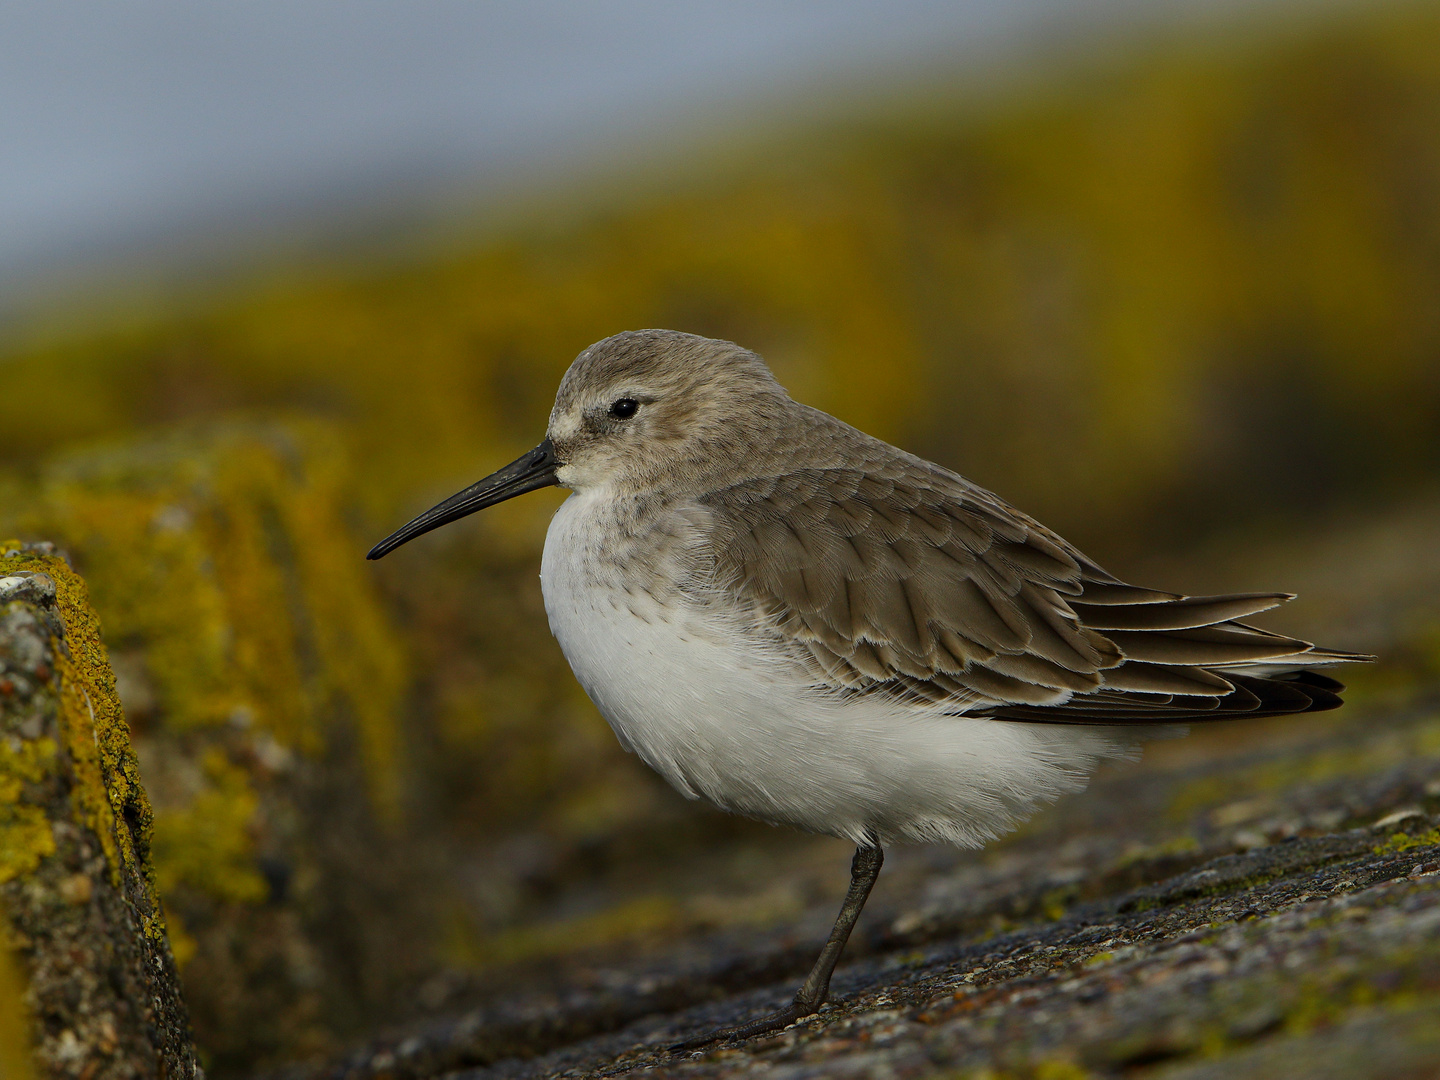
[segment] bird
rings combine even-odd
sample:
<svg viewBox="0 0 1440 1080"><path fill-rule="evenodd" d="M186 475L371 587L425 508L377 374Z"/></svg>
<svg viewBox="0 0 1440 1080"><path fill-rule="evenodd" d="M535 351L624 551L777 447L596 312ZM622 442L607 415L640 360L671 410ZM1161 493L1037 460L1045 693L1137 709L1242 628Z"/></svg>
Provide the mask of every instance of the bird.
<svg viewBox="0 0 1440 1080"><path fill-rule="evenodd" d="M1315 667L1374 658L1316 646L1242 621L1294 598L1287 592L1188 595L1131 585L1114 576L1040 522L955 472L895 447L788 396L759 355L734 343L671 330L651 329L617 333L582 350L561 379L543 442L510 464L421 514L369 550L373 560L433 529L529 491L555 485L571 490L547 529L539 578L549 625L576 678L622 743L684 795L754 819L845 839L855 845L850 885L831 934L792 1003L762 1018L685 1040L677 1050L767 1034L816 1012L891 844L939 841L974 849L1009 830L1046 802L1081 789L1101 761L1132 756L1140 742L1197 722L1327 710L1340 706L1343 684Z"/></svg>

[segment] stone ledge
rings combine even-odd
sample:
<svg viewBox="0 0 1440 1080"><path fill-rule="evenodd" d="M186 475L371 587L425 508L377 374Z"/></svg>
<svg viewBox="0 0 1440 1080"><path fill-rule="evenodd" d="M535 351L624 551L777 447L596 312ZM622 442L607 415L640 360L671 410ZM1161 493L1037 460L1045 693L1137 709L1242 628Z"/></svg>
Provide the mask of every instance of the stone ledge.
<svg viewBox="0 0 1440 1080"><path fill-rule="evenodd" d="M988 857L899 848L821 1013L774 1037L678 1058L661 1049L684 1035L747 1020L782 1005L809 962L831 911L830 900L796 927L694 936L657 955L603 968L578 958L560 962L547 989L515 992L462 1012L404 1026L326 1067L292 1070L291 1080L425 1080L443 1075L478 1080L566 1075L829 1076L1048 1078L1163 1076L1382 1076L1385 1062L1419 1076L1417 1061L1440 1072L1440 1048L1427 1033L1440 1003L1440 761L1433 752L1440 721L1425 704L1377 717L1357 714L1281 751L1247 750L1241 737L1218 759L1177 772L1146 765L1097 784L1097 790ZM1326 1071L1337 1027L1389 1041L1374 1047L1375 1071ZM1282 1043L1297 1067L1275 1072ZM1336 761L1355 765L1356 773L1333 772Z"/></svg>
<svg viewBox="0 0 1440 1080"><path fill-rule="evenodd" d="M12 1065L42 1077L108 1080L155 1077L188 1080L199 1076L187 1016L148 862L150 816L99 628L82 581L48 545L25 547L12 543L0 546L0 874L0 921L20 979L0 979L0 994L19 995L20 1002L0 1002L0 1009L30 1017L31 1054Z"/></svg>

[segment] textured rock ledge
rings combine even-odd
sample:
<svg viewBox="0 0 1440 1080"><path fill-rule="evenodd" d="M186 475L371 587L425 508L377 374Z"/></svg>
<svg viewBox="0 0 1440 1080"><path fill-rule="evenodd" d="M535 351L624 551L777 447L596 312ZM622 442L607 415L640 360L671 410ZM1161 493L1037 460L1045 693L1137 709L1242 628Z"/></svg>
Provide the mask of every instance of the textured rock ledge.
<svg viewBox="0 0 1440 1080"><path fill-rule="evenodd" d="M0 1009L10 1017L29 1015L29 1054L13 1044L25 1025L10 1033L4 1064L21 1074L99 1080L158 1077L188 1079L198 1075L187 1016L148 865L151 819L104 646L82 582L65 561L43 546L27 549L11 543L0 548L0 930L5 931L10 970L0 981Z"/></svg>
<svg viewBox="0 0 1440 1080"><path fill-rule="evenodd" d="M783 1003L829 921L831 902L816 905L795 928L711 935L632 962L559 961L548 984L398 1030L325 1069L292 1074L338 1078L529 1077L556 1075L836 1076L913 1077L1386 1077L1440 1073L1440 719L1432 705L1357 708L1347 720L1217 733L1220 749L1198 764L1148 765L1100 781L1091 794L1062 806L1012 843L982 857L931 849L898 849L822 1013L773 1038L679 1057L661 1049L681 1035L746 1019Z"/></svg>
<svg viewBox="0 0 1440 1080"><path fill-rule="evenodd" d="M431 961L430 939L445 886L427 867L429 833L404 798L407 755L401 751L407 648L387 619L346 518L349 467L338 433L327 424L295 421L226 422L162 431L75 451L48 462L8 508L13 532L62 540L103 619L106 645L155 822L151 860L196 1039L209 1074L231 1080L265 1064L338 1051L392 1011Z"/></svg>

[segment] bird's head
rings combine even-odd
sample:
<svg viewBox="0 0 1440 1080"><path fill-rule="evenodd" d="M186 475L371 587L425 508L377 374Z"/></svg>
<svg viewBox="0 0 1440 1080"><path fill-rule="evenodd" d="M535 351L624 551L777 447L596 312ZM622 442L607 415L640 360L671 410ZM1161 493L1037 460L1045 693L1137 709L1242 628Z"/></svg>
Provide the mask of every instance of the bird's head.
<svg viewBox="0 0 1440 1080"><path fill-rule="evenodd" d="M614 335L584 350L570 366L560 384L544 442L519 459L427 511L375 546L367 557L375 560L425 532L526 492L557 484L581 493L606 487L620 494L664 488L671 491L702 490L714 477L744 466L742 455L753 452L764 432L777 430L774 420L792 403L759 356L732 343L668 330L641 330Z"/></svg>

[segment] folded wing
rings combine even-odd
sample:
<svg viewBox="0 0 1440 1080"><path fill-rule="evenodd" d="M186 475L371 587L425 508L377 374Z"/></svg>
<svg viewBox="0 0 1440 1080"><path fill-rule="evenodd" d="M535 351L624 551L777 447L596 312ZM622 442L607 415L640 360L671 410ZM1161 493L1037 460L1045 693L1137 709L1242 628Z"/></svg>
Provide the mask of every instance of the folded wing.
<svg viewBox="0 0 1440 1080"><path fill-rule="evenodd" d="M1291 599L1284 593L1194 597L1139 588L1120 582L1044 527L956 475L914 462L885 476L861 469L820 468L755 479L713 493L700 500L712 510L716 582L744 602L760 624L793 644L819 681L840 691L886 692L921 705L945 704L972 715L1061 723L1157 723L1324 709L1338 706L1341 684L1306 668L1365 657L1330 651L1238 621Z"/></svg>

